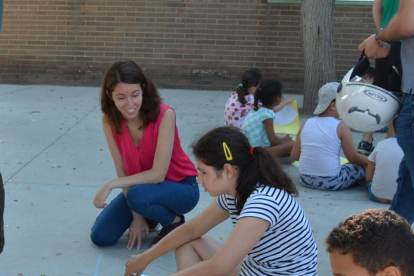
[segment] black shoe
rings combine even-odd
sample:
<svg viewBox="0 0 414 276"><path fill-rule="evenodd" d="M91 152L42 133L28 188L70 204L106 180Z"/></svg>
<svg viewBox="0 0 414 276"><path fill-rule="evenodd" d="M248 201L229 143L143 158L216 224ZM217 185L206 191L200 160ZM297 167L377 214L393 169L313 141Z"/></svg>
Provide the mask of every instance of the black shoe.
<svg viewBox="0 0 414 276"><path fill-rule="evenodd" d="M369 156L372 152L374 149L374 148L373 144L366 141L361 141L358 145L357 152L366 156Z"/></svg>
<svg viewBox="0 0 414 276"><path fill-rule="evenodd" d="M152 247L176 228L180 226L185 223L185 219L183 215L177 215L180 217L180 221L175 223L173 223L169 226L167 227L163 227L158 233L157 237L155 237L152 243Z"/></svg>

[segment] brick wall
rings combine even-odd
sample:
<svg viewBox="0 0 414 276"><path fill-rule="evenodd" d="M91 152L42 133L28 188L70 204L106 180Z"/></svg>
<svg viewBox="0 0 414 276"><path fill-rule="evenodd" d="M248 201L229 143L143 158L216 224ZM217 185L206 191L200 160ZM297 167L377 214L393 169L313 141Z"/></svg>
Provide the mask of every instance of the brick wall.
<svg viewBox="0 0 414 276"><path fill-rule="evenodd" d="M261 69L265 77L278 76L284 83L286 92L302 93L303 81L303 61L299 4L269 4L263 0L123 0L47 0L4 0L4 14L3 29L0 38L0 83L33 84L83 85L99 86L105 68L115 61L123 59L134 59L160 87L169 88L232 90L238 83L242 72L252 66ZM334 35L338 80L356 62L358 54L357 45L374 30L370 6L346 6L336 5L334 17Z"/></svg>

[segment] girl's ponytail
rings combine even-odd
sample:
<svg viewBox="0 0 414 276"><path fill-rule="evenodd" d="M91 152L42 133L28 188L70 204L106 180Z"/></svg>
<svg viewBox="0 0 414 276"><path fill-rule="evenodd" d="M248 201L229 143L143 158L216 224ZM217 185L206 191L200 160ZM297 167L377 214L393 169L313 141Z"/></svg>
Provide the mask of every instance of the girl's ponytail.
<svg viewBox="0 0 414 276"><path fill-rule="evenodd" d="M243 73L242 78L241 76L241 81L236 90L236 92L238 95L238 99L241 104L246 104L247 102L245 98L246 95L249 95L249 88L258 86L262 78L260 70L256 68L251 68Z"/></svg>
<svg viewBox="0 0 414 276"><path fill-rule="evenodd" d="M238 94L238 99L241 104L246 104L247 102L245 98L245 96L249 94L249 93L248 89L246 89L244 84L242 83L240 83L237 88L236 90L237 96Z"/></svg>
<svg viewBox="0 0 414 276"><path fill-rule="evenodd" d="M261 95L262 90L261 87L258 87L254 96L254 104L253 108L256 112L258 109L258 105Z"/></svg>
<svg viewBox="0 0 414 276"><path fill-rule="evenodd" d="M281 165L271 153L265 147L254 147L251 151L253 154L253 161L251 165L244 170L240 170L241 172L238 179L238 184L236 188L237 194L238 195L236 205L238 212L240 212L248 198L256 188L256 184L269 186L284 190L293 196L297 196L298 192L295 185L287 174L283 169Z"/></svg>

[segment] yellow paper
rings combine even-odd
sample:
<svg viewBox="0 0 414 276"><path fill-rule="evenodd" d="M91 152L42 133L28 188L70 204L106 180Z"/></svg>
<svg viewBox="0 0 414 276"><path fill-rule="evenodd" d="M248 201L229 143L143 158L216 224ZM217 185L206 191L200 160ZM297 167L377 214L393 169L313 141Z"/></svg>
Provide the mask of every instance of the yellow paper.
<svg viewBox="0 0 414 276"><path fill-rule="evenodd" d="M349 163L349 161L344 157L340 157L340 164L343 165L347 163Z"/></svg>
<svg viewBox="0 0 414 276"><path fill-rule="evenodd" d="M340 164L343 165L347 163L349 163L349 161L344 157L340 157ZM299 167L299 161L296 161L292 163L293 166L298 167Z"/></svg>
<svg viewBox="0 0 414 276"><path fill-rule="evenodd" d="M299 115L297 115L297 116L292 122L287 125L281 125L274 123L274 132L277 133L284 133L294 135L296 135L300 128L300 124ZM297 113L298 112L297 101L295 100L293 100L290 104L294 109Z"/></svg>

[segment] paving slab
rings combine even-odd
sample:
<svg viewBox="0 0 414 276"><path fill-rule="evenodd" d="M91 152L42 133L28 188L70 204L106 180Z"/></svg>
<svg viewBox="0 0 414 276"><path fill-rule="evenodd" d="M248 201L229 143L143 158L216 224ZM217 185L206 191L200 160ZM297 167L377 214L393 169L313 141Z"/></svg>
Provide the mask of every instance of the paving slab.
<svg viewBox="0 0 414 276"><path fill-rule="evenodd" d="M99 212L92 204L95 193L104 182L116 176L114 165L101 127L101 113L99 105L99 88L89 87L0 85L0 169L5 183L6 197L5 224L6 246L0 257L0 276L68 276L72 275L95 276L123 275L124 265L131 255L139 253L149 248L154 232L143 244L143 249L130 251L126 249L127 238L125 234L115 246L100 249L91 243L89 236L91 226ZM308 215L319 250L318 263L318 276L331 275L328 256L324 249L324 240L331 229L347 216L369 208L388 208L388 204L381 204L370 201L364 187L358 186L339 192L330 192L313 190L297 185L300 193L297 199ZM223 110L230 93L220 91L160 90L165 103L173 107L177 115L177 123L183 148L192 158L189 146L201 135L212 128L223 125ZM174 254L170 253L151 263L145 273L152 276L166 275L176 270ZM227 221L207 233L219 242L223 242L232 230L231 222ZM207 207L213 199L206 193L201 191L200 203L186 216L189 220ZM290 165L283 165L296 184L298 182L298 169ZM361 133L352 133L355 144L361 139ZM375 133L375 142L380 141L386 135ZM298 106L302 107L302 96L290 95L298 100ZM116 196L120 189L111 192L110 199Z"/></svg>

